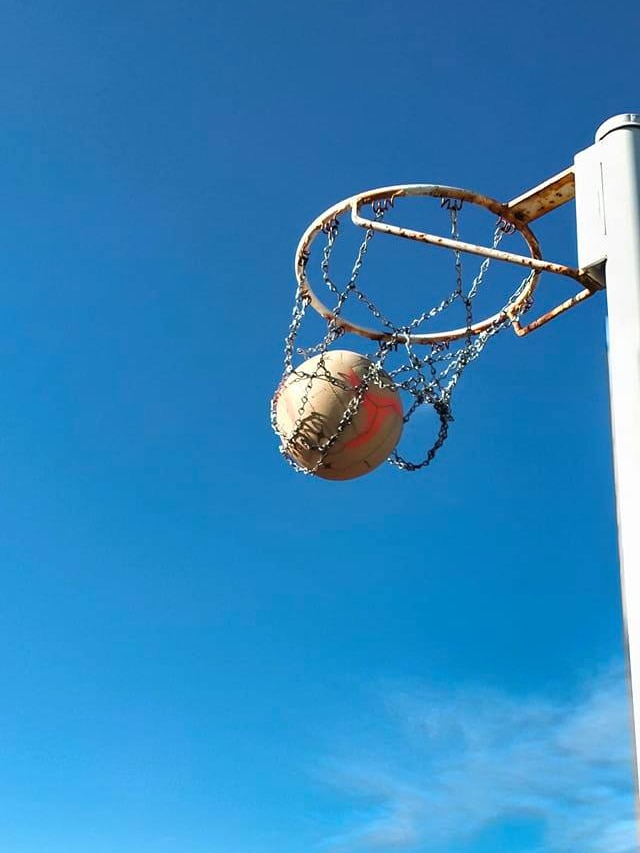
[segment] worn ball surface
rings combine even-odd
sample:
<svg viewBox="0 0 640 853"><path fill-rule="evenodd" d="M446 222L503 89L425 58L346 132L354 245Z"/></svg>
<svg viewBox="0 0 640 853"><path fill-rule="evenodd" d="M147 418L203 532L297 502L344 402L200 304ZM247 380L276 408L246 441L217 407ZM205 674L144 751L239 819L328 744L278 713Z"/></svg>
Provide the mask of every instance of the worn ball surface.
<svg viewBox="0 0 640 853"><path fill-rule="evenodd" d="M384 371L374 368L372 362L358 353L344 350L332 350L306 361L287 376L276 393L274 402L276 429L282 440L284 452L300 466L322 478L333 480L348 480L364 475L384 462L397 445L403 429L403 411L400 397L392 380ZM361 398L352 418L340 428L347 407L360 394Z"/></svg>

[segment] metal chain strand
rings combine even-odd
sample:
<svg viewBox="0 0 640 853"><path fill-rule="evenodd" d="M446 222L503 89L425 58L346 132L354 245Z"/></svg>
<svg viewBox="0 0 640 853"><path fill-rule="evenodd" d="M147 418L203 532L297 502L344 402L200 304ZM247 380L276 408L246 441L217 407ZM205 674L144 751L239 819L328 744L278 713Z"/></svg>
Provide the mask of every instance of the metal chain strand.
<svg viewBox="0 0 640 853"><path fill-rule="evenodd" d="M332 317L327 323L325 335L319 343L307 348L296 348L296 340L310 300L297 291L284 349L284 372L282 381L271 403L271 424L277 434L276 405L283 383L293 373L305 382L291 435L281 437L281 453L296 470L309 474L318 473L327 456L356 416L371 384L384 382L381 372L389 355L404 349L405 355L402 365L386 371L396 389L409 400L403 418L406 424L423 405L431 406L439 423L435 440L420 461L408 461L395 449L387 461L402 470L416 471L430 465L447 438L452 420L451 397L466 366L478 357L491 338L531 307L532 300L514 310L513 305L530 284L534 271L530 272L497 315L493 324L475 336L471 331L458 341L433 343L419 356L409 338L416 329L444 312L457 301L463 304L467 331L473 324L473 302L483 284L491 263L489 258L483 259L469 289L465 293L461 253L454 250L454 289L435 306L425 311L403 326L396 326L357 283L374 233L374 228L368 228L359 246L349 275L344 285L337 285L330 272L331 257L340 229L340 219L336 217L325 224L323 230L326 236L320 267L324 283L334 298ZM349 298L360 301L391 335L370 357L371 365L359 383L332 434L314 442L304 431L303 425L313 381L320 378L343 390L348 390L340 377L333 376L325 365L325 355L330 347L344 332L337 320ZM459 199L443 198L440 205L449 213L451 238L460 239L459 219L462 203ZM302 468L291 455L297 447L318 453L316 463L310 468ZM293 367L294 352L306 359L319 356L314 372ZM513 228L501 219L495 228L492 244L496 249L504 236L513 233ZM394 205L392 200L380 200L371 205L377 221Z"/></svg>
<svg viewBox="0 0 640 853"><path fill-rule="evenodd" d="M296 296L292 313L292 319L290 324L288 333L285 339L285 349L284 360L285 376L292 370L293 353L298 332L307 307L309 303L308 299L305 299L298 289Z"/></svg>

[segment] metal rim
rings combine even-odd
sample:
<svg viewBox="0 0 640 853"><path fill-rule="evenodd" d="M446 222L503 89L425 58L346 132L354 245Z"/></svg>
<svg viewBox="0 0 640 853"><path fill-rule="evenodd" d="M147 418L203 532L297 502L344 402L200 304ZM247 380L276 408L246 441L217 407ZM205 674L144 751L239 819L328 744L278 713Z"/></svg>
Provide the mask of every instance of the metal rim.
<svg viewBox="0 0 640 853"><path fill-rule="evenodd" d="M569 274L568 268L543 261L538 240L528 226L518 219L509 206L489 197L464 189L432 184L416 184L391 186L368 191L352 196L330 207L309 225L298 244L295 256L295 272L300 293L325 320L334 322L337 328L380 342L406 342L419 345L450 341L482 333L500 321L508 318L513 321L534 293L541 271L545 269L562 274ZM306 272L312 243L330 221L351 209L354 223L365 229L370 228L396 236L493 258L498 260L517 263L531 268L533 272L527 284L506 310L502 309L495 314L468 327L441 332L405 335L388 333L362 326L334 313L320 300L311 287ZM364 219L359 215L360 207L371 202L413 196L438 197L460 200L489 210L521 234L527 245L530 256L521 256L413 230Z"/></svg>

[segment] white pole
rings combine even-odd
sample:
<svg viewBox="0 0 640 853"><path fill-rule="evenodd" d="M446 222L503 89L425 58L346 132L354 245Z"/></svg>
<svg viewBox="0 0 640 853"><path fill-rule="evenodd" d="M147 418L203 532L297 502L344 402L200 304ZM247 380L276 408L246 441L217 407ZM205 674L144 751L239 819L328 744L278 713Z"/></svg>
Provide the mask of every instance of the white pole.
<svg viewBox="0 0 640 853"><path fill-rule="evenodd" d="M602 168L602 185L606 256L606 289L608 310L609 374L623 614L628 660L636 773L636 795L640 790L640 396L640 114L623 114L608 120L597 130L596 143Z"/></svg>

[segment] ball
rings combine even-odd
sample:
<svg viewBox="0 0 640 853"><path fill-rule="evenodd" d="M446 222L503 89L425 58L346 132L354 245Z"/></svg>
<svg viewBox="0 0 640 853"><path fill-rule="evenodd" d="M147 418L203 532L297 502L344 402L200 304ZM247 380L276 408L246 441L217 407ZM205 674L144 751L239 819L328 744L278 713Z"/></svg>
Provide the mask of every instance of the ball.
<svg viewBox="0 0 640 853"><path fill-rule="evenodd" d="M276 430L282 441L283 452L302 468L322 478L332 480L349 480L368 473L385 461L397 445L403 429L403 410L400 396L391 377L361 354L345 350L333 350L309 359L286 376L277 391L274 400Z"/></svg>

